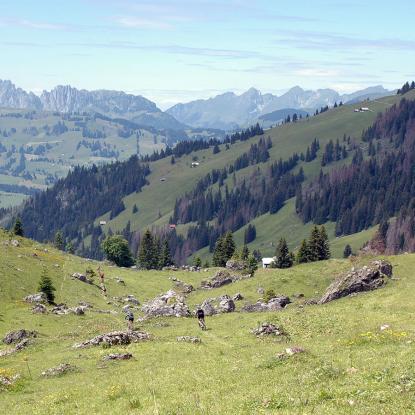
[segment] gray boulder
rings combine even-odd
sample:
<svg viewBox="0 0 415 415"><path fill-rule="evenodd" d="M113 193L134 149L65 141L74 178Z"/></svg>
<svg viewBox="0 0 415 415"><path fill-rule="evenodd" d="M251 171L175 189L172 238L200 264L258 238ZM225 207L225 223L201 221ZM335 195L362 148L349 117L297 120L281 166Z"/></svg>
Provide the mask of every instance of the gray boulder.
<svg viewBox="0 0 415 415"><path fill-rule="evenodd" d="M240 293L235 294L232 298L235 301L239 301L243 299L243 295Z"/></svg>
<svg viewBox="0 0 415 415"><path fill-rule="evenodd" d="M200 343L201 343L201 339L199 337L189 336L179 336L178 338L177 336L177 341L180 342L186 342L195 344Z"/></svg>
<svg viewBox="0 0 415 415"><path fill-rule="evenodd" d="M32 309L32 313L35 314L45 314L47 313L47 309L46 306L40 303L37 303Z"/></svg>
<svg viewBox="0 0 415 415"><path fill-rule="evenodd" d="M38 332L34 331L30 331L25 329L21 329L16 331L12 331L6 334L6 335L3 339L3 343L8 344L18 343L25 339L37 337Z"/></svg>
<svg viewBox="0 0 415 415"><path fill-rule="evenodd" d="M103 360L109 361L110 360L128 360L132 358L134 356L130 353L112 353L114 354L110 354L103 357Z"/></svg>
<svg viewBox="0 0 415 415"><path fill-rule="evenodd" d="M319 304L323 304L355 293L369 291L377 289L384 285L386 281L386 279L392 277L392 266L389 262L382 260L377 260L370 263L369 266L364 266L356 270L353 269L345 275L338 277L327 289L325 293L318 302Z"/></svg>
<svg viewBox="0 0 415 415"><path fill-rule="evenodd" d="M85 275L81 273L76 272L74 273L73 273L71 277L74 279L90 284L91 284L94 282Z"/></svg>
<svg viewBox="0 0 415 415"><path fill-rule="evenodd" d="M231 259L226 262L226 268L233 271L242 271L246 269L247 267L247 262L242 260L235 260Z"/></svg>
<svg viewBox="0 0 415 415"><path fill-rule="evenodd" d="M285 335L283 329L276 325L268 322L264 322L257 327L251 330L251 332L255 335L259 337L266 336L280 336Z"/></svg>
<svg viewBox="0 0 415 415"><path fill-rule="evenodd" d="M281 310L286 307L286 305L290 304L291 302L289 298L285 296L280 296L272 298L268 303L262 301L257 301L256 303L243 306L241 310L245 312L260 312L273 311L277 311Z"/></svg>
<svg viewBox="0 0 415 415"><path fill-rule="evenodd" d="M29 296L24 297L24 301L30 303L45 303L47 302L47 298L45 294L42 291L41 293L37 293L28 295Z"/></svg>
<svg viewBox="0 0 415 415"><path fill-rule="evenodd" d="M235 304L233 300L227 295L223 295L225 296L220 297L219 302L218 309L222 312L226 313L235 311Z"/></svg>
<svg viewBox="0 0 415 415"><path fill-rule="evenodd" d="M107 346L118 345L127 345L134 342L138 342L152 339L149 333L137 331L115 331L105 334L99 335L91 339L79 344L76 344L72 347L77 348L83 348L91 346L97 346L102 344L106 344Z"/></svg>
<svg viewBox="0 0 415 415"><path fill-rule="evenodd" d="M190 312L187 305L185 304L183 296L179 295L174 290L170 290L166 293L158 296L152 300L146 303L142 306L142 310L146 315L148 317L165 316L186 317L190 316Z"/></svg>
<svg viewBox="0 0 415 415"><path fill-rule="evenodd" d="M50 368L42 372L41 375L44 377L54 377L61 376L76 369L76 367L71 365L67 363L63 363L58 366L53 368Z"/></svg>
<svg viewBox="0 0 415 415"><path fill-rule="evenodd" d="M210 280L201 282L201 288L206 289L218 288L225 285L229 284L233 282L233 280L231 276L228 271L222 270L221 270L217 272L216 273Z"/></svg>

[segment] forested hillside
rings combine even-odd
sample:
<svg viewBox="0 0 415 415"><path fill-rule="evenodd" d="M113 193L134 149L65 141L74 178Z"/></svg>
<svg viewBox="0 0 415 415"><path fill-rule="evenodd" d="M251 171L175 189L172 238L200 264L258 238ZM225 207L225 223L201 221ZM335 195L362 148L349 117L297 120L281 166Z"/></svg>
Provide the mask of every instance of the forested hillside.
<svg viewBox="0 0 415 415"><path fill-rule="evenodd" d="M356 250L373 235L376 223L398 214L403 206L409 207L411 202L411 177L403 175L400 182L393 182L393 177L381 179L391 169L404 169L412 159L407 147L412 144L414 91L409 90L401 103L400 95L366 103L370 111L356 112L354 105L345 105L323 111L314 117L288 122L281 126L264 131L258 126L228 137L222 142L214 140L197 144L183 143L172 149L168 148L144 159L140 178L148 181L131 190L121 178L108 194L113 194L111 201L104 203L87 215L77 210L77 203L72 206L71 214L63 215L45 230L35 230L33 211L25 217L29 234L39 239L52 239L55 232L62 231L66 242L74 242L79 254L100 258L100 245L106 234L121 233L129 242L135 255L144 231L149 228L162 239L169 239L172 254L177 262L184 262L195 252L205 258L209 257L217 238L226 231L234 232L237 243L248 243L250 249L260 250L263 255L274 255L275 242L285 236L291 249L298 248L301 241L310 231L312 222L326 224L330 239L339 246L350 242ZM393 205L376 209L386 183L408 190L397 197L392 191ZM76 200L78 189L68 180L64 185ZM335 240L336 236L362 231L369 232ZM334 192L340 192L344 197L331 206ZM352 183L360 177L359 187ZM360 180L373 175L376 179ZM251 237L246 238L249 225ZM320 192L315 191L316 186L321 186Z"/></svg>

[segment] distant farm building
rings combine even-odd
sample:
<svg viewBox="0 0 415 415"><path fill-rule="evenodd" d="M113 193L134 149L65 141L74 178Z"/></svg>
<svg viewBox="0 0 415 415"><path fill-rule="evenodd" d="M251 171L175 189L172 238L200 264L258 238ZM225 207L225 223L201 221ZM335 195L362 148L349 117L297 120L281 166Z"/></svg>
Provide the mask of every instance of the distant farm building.
<svg viewBox="0 0 415 415"><path fill-rule="evenodd" d="M169 228L172 229L176 229L176 224L169 224Z"/></svg>
<svg viewBox="0 0 415 415"><path fill-rule="evenodd" d="M166 178L162 177L163 178L160 178L161 183L162 182L166 181Z"/></svg>
<svg viewBox="0 0 415 415"><path fill-rule="evenodd" d="M191 163L191 167L194 168L192 167L197 167L201 164L200 163L195 161Z"/></svg>
<svg viewBox="0 0 415 415"><path fill-rule="evenodd" d="M98 223L102 226L103 226L107 224L107 222L103 220Z"/></svg>
<svg viewBox="0 0 415 415"><path fill-rule="evenodd" d="M271 268L271 267L275 260L273 259L275 258L262 258L262 262L263 268Z"/></svg>

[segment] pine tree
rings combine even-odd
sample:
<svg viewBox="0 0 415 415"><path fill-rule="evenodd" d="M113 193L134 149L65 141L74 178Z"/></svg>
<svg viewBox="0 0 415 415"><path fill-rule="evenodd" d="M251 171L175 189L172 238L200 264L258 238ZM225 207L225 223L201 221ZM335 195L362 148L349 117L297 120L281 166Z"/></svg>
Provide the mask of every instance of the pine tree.
<svg viewBox="0 0 415 415"><path fill-rule="evenodd" d="M309 259L310 262L319 260L319 254L320 236L320 232L317 226L314 226L311 232L308 243Z"/></svg>
<svg viewBox="0 0 415 415"><path fill-rule="evenodd" d="M202 262L200 257L196 256L194 259L193 263L195 267L200 268L202 266Z"/></svg>
<svg viewBox="0 0 415 415"><path fill-rule="evenodd" d="M154 243L154 239L151 231L147 229L141 241L138 257L138 262L140 267L146 269L153 269L155 260Z"/></svg>
<svg viewBox="0 0 415 415"><path fill-rule="evenodd" d="M171 255L169 244L167 239L165 239L163 243L162 249L160 257L160 268L171 266L173 263L173 261Z"/></svg>
<svg viewBox="0 0 415 415"><path fill-rule="evenodd" d="M345 258L349 258L352 254L352 249L350 245L348 244L347 244L344 249L343 256Z"/></svg>
<svg viewBox="0 0 415 415"><path fill-rule="evenodd" d="M213 253L213 257L212 261L214 266L218 267L222 267L227 263L225 262L224 264L223 257L224 259L223 250L223 235L216 240L216 241Z"/></svg>
<svg viewBox="0 0 415 415"><path fill-rule="evenodd" d="M289 251L286 240L283 238L281 238L277 247L276 252L276 259L275 264L276 268L289 268L293 265L293 261L292 256Z"/></svg>
<svg viewBox="0 0 415 415"><path fill-rule="evenodd" d="M24 236L24 232L22 223L20 218L18 217L16 220L12 231L14 235L19 236Z"/></svg>
<svg viewBox="0 0 415 415"><path fill-rule="evenodd" d="M225 234L223 248L225 263L232 257L234 253L236 248L233 239L233 235L230 231Z"/></svg>
<svg viewBox="0 0 415 415"><path fill-rule="evenodd" d="M47 300L49 303L53 303L55 298L54 293L54 291L56 291L55 287L54 287L51 279L47 276L45 272L44 271L39 282L38 289L38 290L46 295Z"/></svg>
<svg viewBox="0 0 415 415"><path fill-rule="evenodd" d="M57 231L55 235L54 244L55 247L60 250L64 250L64 245L65 247L64 240L64 239L61 231Z"/></svg>
<svg viewBox="0 0 415 415"><path fill-rule="evenodd" d="M73 255L75 252L74 246L73 246L72 242L68 242L66 246L66 251L69 253Z"/></svg>
<svg viewBox="0 0 415 415"><path fill-rule="evenodd" d="M138 208L136 204L134 204L132 211L133 214L136 214L138 212Z"/></svg>
<svg viewBox="0 0 415 415"><path fill-rule="evenodd" d="M248 245L244 245L241 251L240 258L240 259L245 260L247 260L250 254L249 250L247 246Z"/></svg>
<svg viewBox="0 0 415 415"><path fill-rule="evenodd" d="M310 256L309 247L306 240L304 239L301 244L299 249L297 253L297 262L300 263L305 263L310 261Z"/></svg>
<svg viewBox="0 0 415 415"><path fill-rule="evenodd" d="M318 260L325 260L329 259L331 255L328 237L326 230L324 226L321 226L320 230L319 245L318 252L319 250Z"/></svg>
<svg viewBox="0 0 415 415"><path fill-rule="evenodd" d="M247 259L248 265L248 272L253 275L258 268L258 262L254 255L250 254Z"/></svg>

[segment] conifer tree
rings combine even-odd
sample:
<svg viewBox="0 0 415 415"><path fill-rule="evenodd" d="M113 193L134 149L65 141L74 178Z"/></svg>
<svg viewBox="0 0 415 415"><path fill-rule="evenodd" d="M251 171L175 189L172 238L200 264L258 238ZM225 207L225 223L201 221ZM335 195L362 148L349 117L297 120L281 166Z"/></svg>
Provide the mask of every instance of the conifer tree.
<svg viewBox="0 0 415 415"><path fill-rule="evenodd" d="M319 253L320 237L320 232L317 226L315 225L312 230L310 236L308 243L309 255L309 260L310 262L319 260Z"/></svg>
<svg viewBox="0 0 415 415"><path fill-rule="evenodd" d="M194 262L194 266L200 268L202 266L202 262L199 256L196 256L194 259L193 264Z"/></svg>
<svg viewBox="0 0 415 415"><path fill-rule="evenodd" d="M276 252L276 259L275 264L276 268L288 268L292 266L293 265L293 261L292 256L289 251L286 240L283 238L281 238L277 247Z"/></svg>
<svg viewBox="0 0 415 415"><path fill-rule="evenodd" d="M246 259L247 261L250 253L248 248L247 245L244 245L241 251L240 258L241 259L246 261Z"/></svg>
<svg viewBox="0 0 415 415"><path fill-rule="evenodd" d="M344 249L343 256L345 258L349 258L352 254L352 249L350 245L348 244L347 244Z"/></svg>
<svg viewBox="0 0 415 415"><path fill-rule="evenodd" d="M24 236L24 232L22 223L20 218L18 217L16 220L12 231L14 235L19 236Z"/></svg>
<svg viewBox="0 0 415 415"><path fill-rule="evenodd" d="M60 250L64 250L64 245L65 247L64 240L64 239L61 231L57 231L55 235L54 244L55 247Z"/></svg>
<svg viewBox="0 0 415 415"><path fill-rule="evenodd" d="M319 253L318 260L326 260L330 258L331 254L329 244L328 236L326 230L324 226L321 226L320 231L319 243L319 247L318 249Z"/></svg>
<svg viewBox="0 0 415 415"><path fill-rule="evenodd" d="M217 239L215 246L213 254L213 265L217 267L222 267L226 265L226 262L224 252L224 236L222 236Z"/></svg>
<svg viewBox="0 0 415 415"><path fill-rule="evenodd" d="M297 262L300 263L305 263L310 261L310 256L309 247L306 240L304 239L301 244L299 249L297 253Z"/></svg>
<svg viewBox="0 0 415 415"><path fill-rule="evenodd" d="M138 263L141 268L148 269L153 269L154 267L155 259L156 255L154 251L154 239L151 231L147 229L141 241L138 257Z"/></svg>
<svg viewBox="0 0 415 415"><path fill-rule="evenodd" d="M249 255L247 259L248 265L248 269L249 273L253 275L258 268L258 264L257 260L253 254Z"/></svg>
<svg viewBox="0 0 415 415"><path fill-rule="evenodd" d="M53 303L55 298L54 293L54 291L56 291L55 287L54 287L51 279L46 275L45 271L44 271L39 282L38 289L41 292L45 294L47 299L48 303Z"/></svg>
<svg viewBox="0 0 415 415"><path fill-rule="evenodd" d="M68 253L73 255L75 252L74 246L73 246L72 242L68 242L66 246L66 250Z"/></svg>
<svg viewBox="0 0 415 415"><path fill-rule="evenodd" d="M227 232L225 235L223 244L223 248L225 263L232 257L236 249L235 244L233 240L233 235L231 232Z"/></svg>
<svg viewBox="0 0 415 415"><path fill-rule="evenodd" d="M169 244L167 239L165 239L163 243L163 244L160 257L160 268L171 266L173 263L173 261L171 255Z"/></svg>

